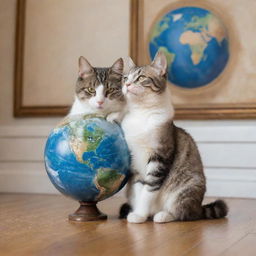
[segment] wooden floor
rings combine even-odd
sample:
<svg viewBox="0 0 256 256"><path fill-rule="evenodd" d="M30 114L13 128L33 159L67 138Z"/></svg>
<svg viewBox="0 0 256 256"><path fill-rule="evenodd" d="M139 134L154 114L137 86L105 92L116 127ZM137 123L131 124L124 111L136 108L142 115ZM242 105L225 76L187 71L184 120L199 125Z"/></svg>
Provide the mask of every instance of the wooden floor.
<svg viewBox="0 0 256 256"><path fill-rule="evenodd" d="M107 200L101 204L99 208L109 215L109 219L105 221L85 223L72 223L67 220L67 215L77 209L77 203L62 196L0 194L0 255L7 256L24 255L28 256L35 255L50 255L54 256L63 255L75 256L82 255L88 256L95 255L130 256L134 255L143 256L151 255L164 256L200 255L207 256L217 255L244 256L256 255L256 200L227 199L230 209L230 215L225 219L219 220L188 222L176 222L165 224L156 224L149 222L142 224L129 224L124 220L118 220L117 215L118 209L122 199L116 198Z"/></svg>

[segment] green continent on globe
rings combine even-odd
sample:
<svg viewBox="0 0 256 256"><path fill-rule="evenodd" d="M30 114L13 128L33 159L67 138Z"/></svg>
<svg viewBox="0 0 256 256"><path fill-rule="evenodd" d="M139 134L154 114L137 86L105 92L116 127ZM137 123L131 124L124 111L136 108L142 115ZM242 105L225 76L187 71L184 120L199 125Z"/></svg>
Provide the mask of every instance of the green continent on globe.
<svg viewBox="0 0 256 256"><path fill-rule="evenodd" d="M84 120L96 117L98 118L102 118L102 116L94 115L87 115L83 116L79 115L74 116L65 118L59 125L56 129L59 129L68 126L70 134L69 144L76 157L78 162L84 163L92 167L89 161L84 161L83 156L84 152L96 151L97 148L103 139L104 137L104 132L101 128L96 125L91 125Z"/></svg>
<svg viewBox="0 0 256 256"><path fill-rule="evenodd" d="M83 140L75 138L75 136L72 136L70 139L70 146L72 150L75 154L77 161L79 161L79 162L88 164L86 160L85 162L83 159L83 153L86 152L87 148L87 142L86 144Z"/></svg>
<svg viewBox="0 0 256 256"><path fill-rule="evenodd" d="M87 151L95 151L99 145L102 140L104 136L104 131L100 128L96 126L92 129L94 130L88 130L88 128L87 126L85 130L84 128L83 140L87 145Z"/></svg>
<svg viewBox="0 0 256 256"><path fill-rule="evenodd" d="M97 170L97 173L94 180L95 185L99 191L99 193L96 199L97 200L103 199L104 197L109 195L113 193L119 188L125 177L126 176L117 172L119 171L108 168L101 168Z"/></svg>
<svg viewBox="0 0 256 256"><path fill-rule="evenodd" d="M92 115L79 115L75 116L69 116L62 121L50 134L47 140L44 153L45 167L48 175L51 181L60 192L77 200L87 202L101 201L111 196L120 190L125 184L129 176L130 171L130 153L121 128L118 124L109 122L103 117Z"/></svg>
<svg viewBox="0 0 256 256"><path fill-rule="evenodd" d="M80 129L80 136L78 137L71 134L70 143L70 145L75 154L77 159L79 162L87 164L91 166L90 162L89 161L85 161L83 160L83 156L84 152L96 151L97 148L101 142L104 136L104 131L100 128L96 126L89 130L88 126L82 127L84 126L79 126L75 128L72 129Z"/></svg>

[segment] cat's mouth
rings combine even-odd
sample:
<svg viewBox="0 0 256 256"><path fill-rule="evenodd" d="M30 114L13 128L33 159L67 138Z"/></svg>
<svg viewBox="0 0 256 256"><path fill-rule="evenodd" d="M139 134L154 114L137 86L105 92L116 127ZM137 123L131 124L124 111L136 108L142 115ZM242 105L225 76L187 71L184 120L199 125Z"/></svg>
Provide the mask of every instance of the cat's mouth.
<svg viewBox="0 0 256 256"><path fill-rule="evenodd" d="M144 89L138 86L132 85L131 85L127 87L127 93L130 93L136 96L137 96L142 93L143 93Z"/></svg>
<svg viewBox="0 0 256 256"><path fill-rule="evenodd" d="M132 94L136 95L136 91L134 86L130 85L131 86L125 86L127 85L124 86L122 91L124 95L131 94Z"/></svg>
<svg viewBox="0 0 256 256"><path fill-rule="evenodd" d="M135 95L137 95L135 91L127 89L127 95L129 93Z"/></svg>

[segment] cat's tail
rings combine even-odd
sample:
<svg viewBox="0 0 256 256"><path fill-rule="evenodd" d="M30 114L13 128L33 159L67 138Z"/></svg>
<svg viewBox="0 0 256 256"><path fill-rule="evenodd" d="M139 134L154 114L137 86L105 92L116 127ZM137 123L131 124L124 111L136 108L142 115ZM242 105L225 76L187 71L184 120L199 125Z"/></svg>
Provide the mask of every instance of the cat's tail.
<svg viewBox="0 0 256 256"><path fill-rule="evenodd" d="M213 202L202 206L203 209L202 214L203 215L202 218L205 219L216 219L225 217L228 213L228 207L226 203L222 200L217 200Z"/></svg>

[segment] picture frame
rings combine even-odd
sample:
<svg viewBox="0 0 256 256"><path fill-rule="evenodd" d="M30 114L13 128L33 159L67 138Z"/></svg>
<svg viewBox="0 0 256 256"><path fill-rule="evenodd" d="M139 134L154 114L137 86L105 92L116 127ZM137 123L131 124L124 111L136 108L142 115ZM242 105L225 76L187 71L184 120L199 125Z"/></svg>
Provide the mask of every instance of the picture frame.
<svg viewBox="0 0 256 256"><path fill-rule="evenodd" d="M239 97L235 99L230 98L230 102L207 103L193 104L178 104L175 99L176 94L180 94L180 90L173 86L172 91L172 96L176 112L175 119L254 119L256 116L256 86L253 87L254 81L256 85L256 62L250 59L254 54L249 47L243 45L237 35L240 31L234 23L235 15L232 16L232 10L227 10L227 6L231 6L231 0L225 2L226 6L223 7L220 0L215 1L211 0L204 1L198 0L191 1L183 0L161 0L156 3L165 5L170 8L188 5L192 5L203 6L219 14L229 27L229 33L231 40L231 59L223 75L216 79L218 84L227 83L226 89L234 81L243 81L240 86L246 88L246 93L252 99L239 102ZM29 0L17 0L16 38L15 55L15 69L13 110L14 109L14 117L64 116L67 112L72 102L73 92L66 84L66 98L55 104L53 99L48 101L48 96L52 94L47 92L44 96L45 104L39 103L39 97L35 98L33 103L26 100L31 95L35 94L41 86L36 87L31 91L28 90L27 84L25 76L26 72L24 63L29 57L25 55L27 46L26 37L28 28L26 27L27 13L27 4ZM141 39L141 29L145 13L143 13L143 6L148 0L127 0L123 8L129 9L128 15L130 16L129 27L129 38L123 37L123 42L116 46L115 49L121 48L116 54L117 56L124 52L126 47L130 44L129 49L130 55L137 64L140 65L148 63L151 59L139 48L143 43ZM197 97L204 97L205 90L200 88L191 93L185 90L183 94L185 102L191 98L193 94ZM255 12L256 7L252 8L246 3L238 2L241 6L241 12ZM240 59L244 59L244 64L236 77L234 75L235 69L241 68L238 64ZM74 66L72 70L72 79L75 79L76 71L76 60L73 60ZM103 59L95 59L95 64L106 65ZM156 11L152 17L152 21L158 17L160 11ZM216 98L217 92L210 88L210 91ZM139 56L141 53L145 54L143 62ZM114 59L113 55L110 54L107 59ZM248 32L246 28L244 33L251 34ZM251 89L247 89L247 82ZM223 16L221 10L226 12ZM255 22L255 28L256 22L251 19L251 22ZM125 29L124 24L121 30ZM164 9L164 5L159 9ZM243 91L238 91L242 95ZM120 9L120 6L115 7ZM69 80L72 81L69 76Z"/></svg>
<svg viewBox="0 0 256 256"><path fill-rule="evenodd" d="M23 106L23 93L24 95L23 87L24 83L23 79L24 61L25 26L26 12L26 4L27 4L26 0L17 0L16 23L15 56L15 69L14 90L13 111L15 117L27 117L50 116L60 116L64 115L68 112L69 106L65 105L61 106Z"/></svg>
<svg viewBox="0 0 256 256"><path fill-rule="evenodd" d="M75 85L78 72L78 59L81 55L86 57L93 66L109 67L121 56L129 55L129 14L130 0L121 1L117 0L111 0L105 1L100 4L96 1L86 0L76 0L76 5L70 0L17 0L16 23L15 70L13 104L13 113L15 117L44 117L63 116L67 114L71 106L74 99ZM97 22L98 17L101 17L102 22ZM116 29L108 29L117 24ZM128 10L123 13L118 10ZM97 16L93 14L97 12ZM105 15L106 11L109 15Z"/></svg>
<svg viewBox="0 0 256 256"><path fill-rule="evenodd" d="M175 119L252 119L256 118L256 61L252 60L253 50L251 44L243 45L241 42L242 39L237 37L242 35L251 40L249 27L244 26L244 32L236 23L237 14L236 10L232 9L232 4L237 5L232 1L225 1L225 5L220 1L205 1L197 0L193 1L181 0L163 0L157 1L143 0L131 0L130 33L130 54L132 58L137 65L144 65L150 62L149 52L146 48L148 41L147 37L150 32L150 27L157 19L160 16L169 11L186 6L194 6L207 9L217 14L224 22L228 29L230 44L230 57L228 65L220 76L207 88L189 89L181 89L172 84L168 83L172 88L172 96L175 108ZM255 13L249 3L243 2L238 2L241 6L239 20L243 19L241 13L245 12L248 18L248 13ZM225 86L226 95L221 96L221 88ZM208 95L209 102L203 101L202 98L206 97L207 93L212 95ZM251 22L256 26L252 15ZM191 99L194 100L193 104L189 104ZM179 105L177 101L183 101ZM223 97L223 99L218 99L218 97ZM230 88L233 88L234 94ZM239 60L243 61L242 65ZM245 83L237 83L242 81ZM248 19L243 22L248 22ZM148 25L150 19L150 26ZM220 92L218 96L218 89Z"/></svg>

